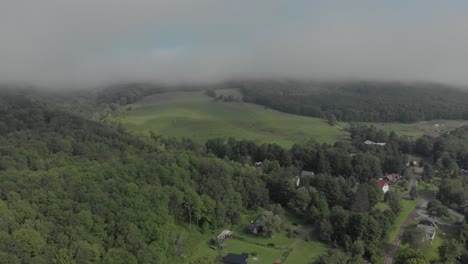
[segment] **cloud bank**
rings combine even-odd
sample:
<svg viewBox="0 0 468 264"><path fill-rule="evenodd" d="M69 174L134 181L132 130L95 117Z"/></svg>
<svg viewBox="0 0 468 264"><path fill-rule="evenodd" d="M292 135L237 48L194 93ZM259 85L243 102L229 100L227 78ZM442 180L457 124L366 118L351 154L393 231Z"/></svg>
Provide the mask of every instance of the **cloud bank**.
<svg viewBox="0 0 468 264"><path fill-rule="evenodd" d="M468 15L468 1L374 1L238 0L54 0L29 1L23 0L3 0L0 4L0 82L16 82L47 86L85 86L125 81L200 82L214 82L238 78L345 79L416 81L432 81L468 85Z"/></svg>

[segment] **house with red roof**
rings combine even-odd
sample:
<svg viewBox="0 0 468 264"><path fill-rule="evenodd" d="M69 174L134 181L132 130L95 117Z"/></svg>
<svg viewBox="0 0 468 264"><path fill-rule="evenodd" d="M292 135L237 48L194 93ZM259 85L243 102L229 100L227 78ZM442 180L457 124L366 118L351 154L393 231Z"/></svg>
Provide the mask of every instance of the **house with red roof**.
<svg viewBox="0 0 468 264"><path fill-rule="evenodd" d="M383 193L384 193L388 192L389 188L389 186L386 180L382 178L381 177L378 181L378 184L381 189L382 189Z"/></svg>
<svg viewBox="0 0 468 264"><path fill-rule="evenodd" d="M396 173L391 173L393 174L386 174L384 177L384 179L390 182L394 182L398 181L401 177L401 175Z"/></svg>

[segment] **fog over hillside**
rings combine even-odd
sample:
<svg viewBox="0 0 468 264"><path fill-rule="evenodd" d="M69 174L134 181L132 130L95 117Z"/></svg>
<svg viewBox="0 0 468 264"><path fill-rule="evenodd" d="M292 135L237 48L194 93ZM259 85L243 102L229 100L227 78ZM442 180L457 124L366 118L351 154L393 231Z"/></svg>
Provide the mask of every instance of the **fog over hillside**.
<svg viewBox="0 0 468 264"><path fill-rule="evenodd" d="M468 84L466 72L468 57L468 15L468 3L463 1L296 1L274 0L241 1L211 0L187 1L175 0L99 0L64 1L45 0L41 1L3 1L0 7L0 31L2 43L0 47L0 81L59 87L96 85L124 81L152 81L193 83L216 82L233 79L266 78L345 80L423 81L464 85Z"/></svg>

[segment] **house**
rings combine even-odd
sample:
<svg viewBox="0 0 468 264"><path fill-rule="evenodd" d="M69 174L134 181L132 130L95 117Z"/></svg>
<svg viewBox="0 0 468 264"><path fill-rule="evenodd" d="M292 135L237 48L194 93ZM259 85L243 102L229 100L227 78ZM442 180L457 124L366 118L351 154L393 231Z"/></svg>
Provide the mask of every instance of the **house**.
<svg viewBox="0 0 468 264"><path fill-rule="evenodd" d="M426 235L423 239L423 241L429 241L431 245L432 244L436 234L437 226L435 223L428 220L422 220L417 226L417 228L420 228L424 230L426 234Z"/></svg>
<svg viewBox="0 0 468 264"><path fill-rule="evenodd" d="M247 264L248 259L248 255L247 253L237 254L229 253L224 257L223 258L223 263L230 264Z"/></svg>
<svg viewBox="0 0 468 264"><path fill-rule="evenodd" d="M399 174L394 173L390 174L386 174L384 177L384 179L390 182L394 182L398 181L401 177L401 175Z"/></svg>
<svg viewBox="0 0 468 264"><path fill-rule="evenodd" d="M316 174L312 171L310 171L302 170L301 173L300 178L301 176L301 178L314 176Z"/></svg>
<svg viewBox="0 0 468 264"><path fill-rule="evenodd" d="M378 143L368 140L367 140L363 143L367 145L373 145L384 146L387 144L385 143Z"/></svg>
<svg viewBox="0 0 468 264"><path fill-rule="evenodd" d="M315 174L313 171L310 171L302 170L300 175L293 178L295 185L297 188L299 187L302 179L306 179L311 178L316 175Z"/></svg>
<svg viewBox="0 0 468 264"><path fill-rule="evenodd" d="M381 178L378 180L378 184L379 186L382 190L384 194L388 192L389 188L389 186L386 180L385 180Z"/></svg>
<svg viewBox="0 0 468 264"><path fill-rule="evenodd" d="M249 230L251 233L256 235L259 234L263 233L263 225L264 227L262 220L261 221L262 216L268 212L266 209L265 211L263 211L261 215L255 222L253 221L251 221L251 225L249 226Z"/></svg>
<svg viewBox="0 0 468 264"><path fill-rule="evenodd" d="M259 219L258 219L254 222L252 221L250 226L249 227L249 232L256 235L262 233L263 231L263 224L261 220Z"/></svg>
<svg viewBox="0 0 468 264"><path fill-rule="evenodd" d="M302 170L300 175L296 176L295 175L292 179L294 182L295 187L299 188L301 181L301 179L313 177L315 174L314 172L310 171Z"/></svg>

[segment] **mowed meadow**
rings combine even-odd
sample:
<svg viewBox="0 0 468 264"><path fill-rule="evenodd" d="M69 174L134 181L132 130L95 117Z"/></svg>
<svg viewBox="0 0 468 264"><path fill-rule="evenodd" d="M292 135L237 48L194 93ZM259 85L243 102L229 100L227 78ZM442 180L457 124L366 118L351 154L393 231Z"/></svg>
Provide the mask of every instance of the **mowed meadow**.
<svg viewBox="0 0 468 264"><path fill-rule="evenodd" d="M304 142L312 138L319 142L333 143L339 140L349 140L349 134L341 128L340 123L336 126L331 126L321 119L284 113L257 105L248 103L215 101L201 92L185 92L179 91L152 95L145 98L141 102L123 107L115 119L131 130L144 133L151 131L164 136L185 137L199 142L203 142L210 138L221 137L227 138L231 136L240 139L245 139L268 143L276 143L284 147L289 147L296 143ZM344 128L347 124L341 124Z"/></svg>
<svg viewBox="0 0 468 264"><path fill-rule="evenodd" d="M340 122L335 126L330 126L324 119L296 115L281 112L262 106L249 103L216 101L212 98L207 96L201 91L174 91L149 96L137 103L121 107L117 115L113 120L122 124L131 130L140 133L146 133L152 131L160 135L179 138L183 137L192 139L200 143L210 139L218 137L254 140L259 143L276 143L287 148L296 143L301 143L312 139L324 143L333 143L340 140L349 140L349 133L344 130L349 124L345 122ZM387 132L394 131L399 135L417 138L425 134L436 136L464 125L468 125L468 120L434 120L411 123L359 123L363 125L372 125ZM223 94L236 96L235 91L226 89Z"/></svg>
<svg viewBox="0 0 468 264"><path fill-rule="evenodd" d="M455 129L462 126L468 125L468 120L433 120L429 121L423 121L412 123L360 123L366 125L373 125L377 128L383 130L387 132L395 131L398 135L405 136L410 136L415 138L419 137L423 135L428 135L436 137L444 133Z"/></svg>

